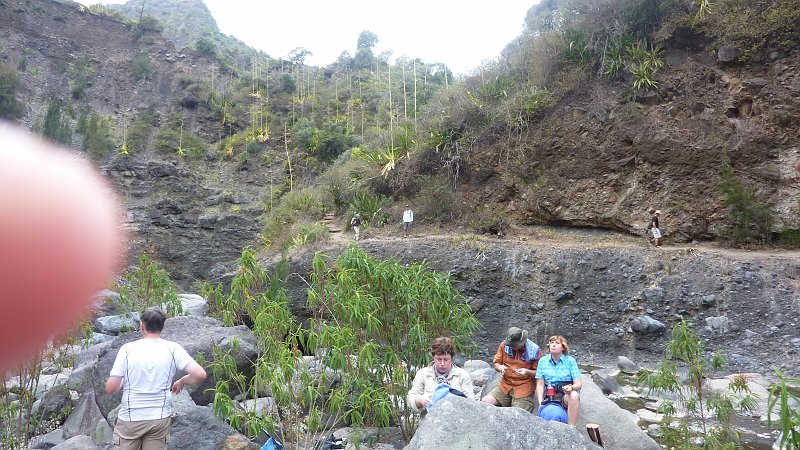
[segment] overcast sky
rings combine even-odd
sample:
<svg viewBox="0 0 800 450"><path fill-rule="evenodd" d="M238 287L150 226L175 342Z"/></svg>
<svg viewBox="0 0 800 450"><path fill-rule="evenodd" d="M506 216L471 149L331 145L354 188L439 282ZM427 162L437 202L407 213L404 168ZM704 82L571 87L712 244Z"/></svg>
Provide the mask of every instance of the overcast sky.
<svg viewBox="0 0 800 450"><path fill-rule="evenodd" d="M232 35L251 46L262 50L274 58L283 57L296 47L304 47L313 53L305 62L314 65L326 65L336 60L344 50L354 56L359 33L365 30L373 32L379 39L374 51L376 55L384 51L392 51L392 59L402 56L417 57L429 63L444 62L455 74L466 74L486 60L495 59L509 42L521 34L526 11L539 0L405 0L390 2L377 0L204 0L223 33ZM126 3L120 0L100 0L101 3ZM98 3L90 0L86 3Z"/></svg>

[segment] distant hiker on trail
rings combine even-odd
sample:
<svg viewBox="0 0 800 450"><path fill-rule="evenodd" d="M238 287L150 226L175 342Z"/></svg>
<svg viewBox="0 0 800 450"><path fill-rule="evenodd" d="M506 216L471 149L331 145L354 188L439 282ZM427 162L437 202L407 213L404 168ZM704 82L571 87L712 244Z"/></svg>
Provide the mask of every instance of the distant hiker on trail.
<svg viewBox="0 0 800 450"><path fill-rule="evenodd" d="M536 400L543 406L555 397L560 396L562 405L567 409L569 426L575 427L577 423L580 405L580 397L579 392L582 387L581 376L576 360L568 354L569 349L566 339L562 336L550 336L548 343L549 354L542 357L539 363L536 373Z"/></svg>
<svg viewBox="0 0 800 450"><path fill-rule="evenodd" d="M414 411L430 408L435 392L440 385L447 385L451 388L450 392L454 389L462 393L468 398L477 400L469 373L465 370L454 365L453 360L455 349L450 339L446 337L439 337L434 340L431 350L433 362L429 365L419 370L415 376L412 387L408 393L407 403Z"/></svg>
<svg viewBox="0 0 800 450"><path fill-rule="evenodd" d="M356 213L352 219L351 220L350 224L353 229L355 233L355 238L353 238L357 241L359 240L361 221L361 217L359 213Z"/></svg>
<svg viewBox="0 0 800 450"><path fill-rule="evenodd" d="M511 326L507 331L506 338L500 345L493 359L494 369L502 374L502 378L499 384L487 395L480 401L498 406L515 406L530 412L535 411L534 385L534 379L541 354L540 348L534 342L527 338L527 331Z"/></svg>
<svg viewBox="0 0 800 450"><path fill-rule="evenodd" d="M659 217L661 214L661 210L650 209L650 213L652 216L649 223L647 227L651 232L654 239L654 244L656 247L660 247L660 240L662 236L659 226Z"/></svg>
<svg viewBox="0 0 800 450"><path fill-rule="evenodd" d="M403 213L403 217L404 233L405 237L410 235L410 230L413 224L414 216L412 211L409 205L405 205L405 209Z"/></svg>

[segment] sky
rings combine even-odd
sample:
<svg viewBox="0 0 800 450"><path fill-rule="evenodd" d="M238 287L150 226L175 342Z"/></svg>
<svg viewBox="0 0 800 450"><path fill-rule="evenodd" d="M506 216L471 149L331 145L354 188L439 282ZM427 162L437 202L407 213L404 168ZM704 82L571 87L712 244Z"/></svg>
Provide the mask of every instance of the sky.
<svg viewBox="0 0 800 450"><path fill-rule="evenodd" d="M484 62L497 58L504 47L521 34L526 13L539 0L406 0L391 2L372 0L204 0L222 32L234 36L252 47L262 50L274 58L285 57L296 47L304 47L313 54L305 59L306 64L322 66L332 63L345 51L354 56L359 33L366 30L375 33L379 40L373 50L377 56L384 51L392 51L391 61L402 56L420 58L428 63L445 63L455 74L468 74ZM101 0L101 3L126 3L120 0Z"/></svg>

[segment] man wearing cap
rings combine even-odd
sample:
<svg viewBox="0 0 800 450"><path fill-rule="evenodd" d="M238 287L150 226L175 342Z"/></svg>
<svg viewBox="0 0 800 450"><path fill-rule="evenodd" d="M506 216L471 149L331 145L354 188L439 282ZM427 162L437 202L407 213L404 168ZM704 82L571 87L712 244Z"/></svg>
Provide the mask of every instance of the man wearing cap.
<svg viewBox="0 0 800 450"><path fill-rule="evenodd" d="M532 413L536 407L534 394L535 386L534 378L541 353L539 348L534 342L527 338L527 332L517 327L510 327L507 332L506 338L500 345L493 360L494 369L502 374L502 378L497 386L487 395L483 398L482 402L504 407L511 406L518 407Z"/></svg>
<svg viewBox="0 0 800 450"><path fill-rule="evenodd" d="M662 236L659 226L659 218L661 214L661 210L650 209L650 213L652 214L648 228L650 228L652 234L654 239L654 244L656 247L660 247L660 240Z"/></svg>

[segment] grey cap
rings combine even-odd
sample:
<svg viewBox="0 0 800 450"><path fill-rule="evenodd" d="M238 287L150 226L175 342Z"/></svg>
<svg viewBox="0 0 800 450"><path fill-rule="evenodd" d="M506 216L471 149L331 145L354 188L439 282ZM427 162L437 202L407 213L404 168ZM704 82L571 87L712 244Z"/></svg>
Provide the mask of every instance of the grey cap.
<svg viewBox="0 0 800 450"><path fill-rule="evenodd" d="M527 339L527 332L517 327L510 327L507 332L505 342L507 346L516 347L525 344Z"/></svg>

